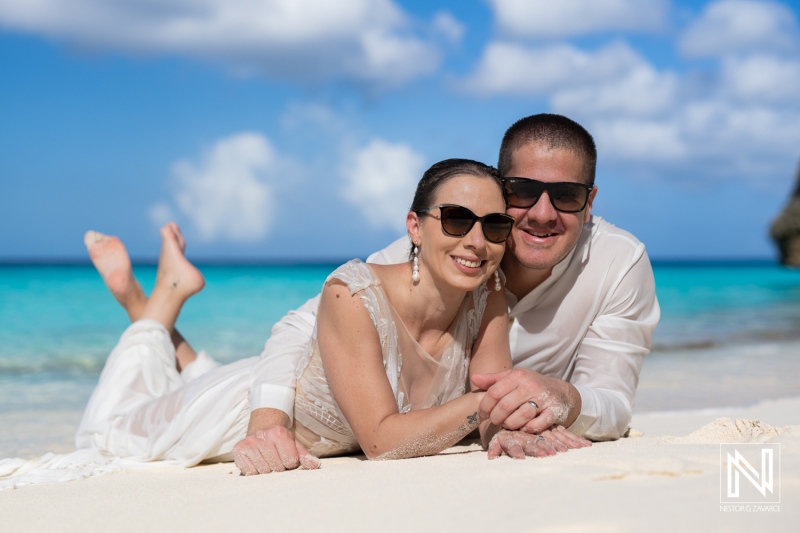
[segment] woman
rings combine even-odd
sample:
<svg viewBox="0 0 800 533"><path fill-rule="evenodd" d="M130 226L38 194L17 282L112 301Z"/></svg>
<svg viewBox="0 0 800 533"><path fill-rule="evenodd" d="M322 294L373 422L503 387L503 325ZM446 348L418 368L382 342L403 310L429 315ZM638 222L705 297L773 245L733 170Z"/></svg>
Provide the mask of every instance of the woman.
<svg viewBox="0 0 800 533"><path fill-rule="evenodd" d="M335 270L324 285L315 331L299 369L292 431L302 449L302 465L310 469L319 466L305 451L319 457L362 451L372 460L432 455L452 445L478 427L485 448L500 429L477 415L483 391L464 392L470 374L501 372L510 368L507 307L499 265L514 220L505 214L505 205L495 170L475 161L453 159L434 164L421 178L406 223L413 248L409 263L381 266L352 261ZM155 289L148 300L132 275L126 252L118 240L92 233L86 235L91 256L112 292L134 321L111 354L77 432L77 445L143 461L172 460L188 466L230 453L245 436L249 412L250 370L257 357L220 367L203 353L195 354L174 328L183 303L205 285L201 274L183 257L184 242L176 225L170 223L162 229L163 242ZM259 472L253 456L240 452L233 457L243 473ZM521 446L512 432L502 432L502 451ZM540 439L524 441L525 453L536 454Z"/></svg>

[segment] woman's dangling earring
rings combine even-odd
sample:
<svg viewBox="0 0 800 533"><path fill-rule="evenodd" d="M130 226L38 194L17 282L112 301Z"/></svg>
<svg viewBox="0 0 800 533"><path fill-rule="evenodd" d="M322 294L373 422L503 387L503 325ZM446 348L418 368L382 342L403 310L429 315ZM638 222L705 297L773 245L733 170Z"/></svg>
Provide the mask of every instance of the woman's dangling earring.
<svg viewBox="0 0 800 533"><path fill-rule="evenodd" d="M412 270L412 279L413 283L418 283L420 278L419 273L419 256L418 258L419 249L418 245L414 243L412 250L412 261L413 265Z"/></svg>
<svg viewBox="0 0 800 533"><path fill-rule="evenodd" d="M499 269L494 271L494 277L495 283L494 287L495 291L500 291L502 287L499 273Z"/></svg>

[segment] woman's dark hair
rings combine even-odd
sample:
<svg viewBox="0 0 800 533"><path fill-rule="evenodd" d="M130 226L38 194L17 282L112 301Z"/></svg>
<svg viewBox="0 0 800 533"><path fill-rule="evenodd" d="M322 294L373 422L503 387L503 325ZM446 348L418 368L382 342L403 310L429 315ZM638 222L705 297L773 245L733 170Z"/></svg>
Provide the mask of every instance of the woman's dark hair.
<svg viewBox="0 0 800 533"><path fill-rule="evenodd" d="M498 172L495 168L477 161L465 159L447 159L434 164L424 173L417 186L411 206L409 210L414 212L431 207L439 187L450 179L460 175L468 175L493 179L497 184L498 188L503 190L499 181Z"/></svg>

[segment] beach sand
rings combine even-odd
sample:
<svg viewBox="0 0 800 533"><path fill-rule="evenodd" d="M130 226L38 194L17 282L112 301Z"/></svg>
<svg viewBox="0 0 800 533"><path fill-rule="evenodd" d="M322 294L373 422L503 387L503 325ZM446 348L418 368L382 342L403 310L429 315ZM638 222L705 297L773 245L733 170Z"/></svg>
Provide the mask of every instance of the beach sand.
<svg viewBox="0 0 800 533"><path fill-rule="evenodd" d="M500 458L490 462L477 444L461 444L433 457L371 463L360 456L324 459L321 469L241 478L232 462L187 469L161 467L145 470L119 472L68 483L32 486L0 492L0 523L5 531L244 531L480 531L486 528L499 531L757 531L797 531L800 524L800 430L797 426L800 398L788 398L737 409L641 414L632 421L635 436L545 458L520 460ZM723 511L720 504L720 442L757 442L780 443L780 512Z"/></svg>
<svg viewBox="0 0 800 533"><path fill-rule="evenodd" d="M460 444L435 457L371 463L360 456L323 459L321 469L243 478L231 462L186 469L159 466L144 470L118 472L78 481L0 491L0 531L113 531L120 533L131 531L379 531L561 531L799 531L800 525L800 381L795 378L800 367L800 344L794 342L752 347L730 347L703 352L651 354L646 361L637 397L631 437L545 458L489 460L477 444ZM720 443L757 443L779 443L780 511L724 509L720 503L722 481ZM80 411L0 413L0 427L14 427L15 436L0 436L0 442L25 457L47 451L68 452Z"/></svg>

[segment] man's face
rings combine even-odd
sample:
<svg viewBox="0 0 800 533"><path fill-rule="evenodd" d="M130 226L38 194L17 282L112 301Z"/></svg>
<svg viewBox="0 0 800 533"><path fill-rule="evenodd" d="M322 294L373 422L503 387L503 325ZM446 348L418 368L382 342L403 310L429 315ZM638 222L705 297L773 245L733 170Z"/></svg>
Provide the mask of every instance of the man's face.
<svg viewBox="0 0 800 533"><path fill-rule="evenodd" d="M506 260L515 260L525 268L537 270L549 275L550 270L568 255L577 243L585 223L589 221L593 200L597 191L596 186L589 195L588 203L583 211L576 213L561 213L553 207L547 192L543 192L536 204L529 208L507 207L507 213L515 218L516 222L508 241ZM570 182L585 183L584 174L583 158L571 151L564 149L549 149L541 143L525 145L513 152L510 167L505 177L516 177L533 179L543 182Z"/></svg>

